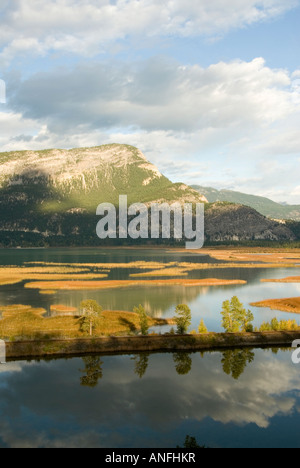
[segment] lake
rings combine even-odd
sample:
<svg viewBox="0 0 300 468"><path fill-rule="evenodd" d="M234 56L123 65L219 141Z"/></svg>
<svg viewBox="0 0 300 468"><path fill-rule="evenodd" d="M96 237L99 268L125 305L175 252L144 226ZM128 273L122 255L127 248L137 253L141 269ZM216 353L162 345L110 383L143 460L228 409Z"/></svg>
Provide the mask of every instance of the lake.
<svg viewBox="0 0 300 468"><path fill-rule="evenodd" d="M146 447L151 448L173 448L183 444L186 434L197 438L198 443L211 447L299 447L300 367L292 364L290 350L265 350L257 349L250 351L234 351L188 354L184 353L166 354L107 356L24 362L19 361L0 366L0 447L93 447L116 448Z"/></svg>
<svg viewBox="0 0 300 468"><path fill-rule="evenodd" d="M171 448L183 444L186 435L195 436L199 443L211 447L299 447L299 438L297 432L300 421L300 367L291 363L291 349L234 350L200 353L167 353L128 355L90 356L79 358L33 361L15 361L0 366L0 447L85 447L128 448L132 447ZM242 279L247 281L247 285L212 287L154 287L141 286L115 290L89 291L60 291L50 296L41 295L38 290L24 289L24 283L0 287L0 305L21 304L43 307L49 312L51 304L63 304L77 307L83 299L95 299L106 309L131 310L140 303L154 316L171 317L178 303L188 303L194 316L191 328L196 330L202 317L209 331L221 331L221 309L223 301L236 294L247 308L252 301L299 296L300 284L283 284L261 283L260 279L300 275L300 267L275 269L235 268L204 270L190 273L190 277L207 278ZM208 257L189 253L164 250L94 249L23 249L19 250L1 250L1 265L20 265L35 261L66 263L129 262L140 260L217 263ZM300 319L297 315L265 309L252 308L257 326L275 316L279 319ZM112 270L108 279L127 279L134 270Z"/></svg>
<svg viewBox="0 0 300 468"><path fill-rule="evenodd" d="M264 308L253 308L248 304L266 299L276 299L290 297L296 297L300 295L300 284L261 283L260 279L273 278L282 278L288 276L300 276L300 265L299 268L235 268L200 270L190 272L188 278L199 278L240 279L248 281L246 285L217 286L219 287L150 286L142 285L110 290L88 291L58 291L53 295L49 296L40 294L38 290L24 288L24 283L5 286L0 286L0 305L22 304L45 308L50 316L50 306L54 304L62 304L78 308L82 300L91 299L97 300L105 310L123 310L132 311L135 306L142 304L149 315L159 317L173 317L176 305L184 303L188 304L192 311L192 324L191 329L197 329L202 317L209 331L222 332L220 313L223 301L237 295L247 308L251 308L255 317L254 325L259 327L264 320L270 321L274 316L281 320L296 319L300 322L300 316L284 312L274 311ZM126 263L140 261L208 263L223 263L209 257L182 251L178 253L174 251L146 249L71 249L32 249L0 250L1 260L1 265L14 265L21 266L28 262L79 263ZM112 269L107 279L129 279L129 274L140 272L140 270L132 269ZM162 328L163 333L168 328Z"/></svg>

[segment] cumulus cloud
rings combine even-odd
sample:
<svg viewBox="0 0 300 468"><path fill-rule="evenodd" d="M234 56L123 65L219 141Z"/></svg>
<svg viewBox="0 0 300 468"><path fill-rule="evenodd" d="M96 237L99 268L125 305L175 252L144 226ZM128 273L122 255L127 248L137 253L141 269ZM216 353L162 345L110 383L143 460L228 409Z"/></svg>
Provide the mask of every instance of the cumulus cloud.
<svg viewBox="0 0 300 468"><path fill-rule="evenodd" d="M255 350L255 361L248 366L237 381L223 372L221 363L222 353L208 353L203 358L194 353L191 373L183 377L176 374L172 355L151 355L145 377L139 380L133 372L134 364L129 357L103 357L103 377L95 389L80 386L83 364L80 359L45 362L22 365L22 372L8 373L1 378L4 385L0 386L0 407L1 411L0 432L0 445L12 447L37 447L88 446L117 447L126 446L131 443L134 432L134 442L140 446L148 445L157 447L166 442L166 438L176 441L183 421L192 424L196 421L200 431L207 427L206 418L222 424L220 431L224 432L234 424L242 430L250 423L253 437L258 440L262 433L259 428L268 429L275 417L282 417L283 421L296 410L299 404L294 390L299 388L299 374L297 366L292 365L289 352L285 357L280 351L275 358L270 351ZM218 425L214 425L216 441L218 439Z"/></svg>
<svg viewBox="0 0 300 468"><path fill-rule="evenodd" d="M279 201L287 199L283 192L288 194L290 202L298 203L294 188L299 184L296 178L300 148L299 132L300 114L300 105L295 98L294 74L282 69L270 69L261 57L248 62L237 60L228 63L220 62L205 68L198 65L185 66L173 60L161 56L139 62L121 63L97 61L35 74L22 81L16 77L8 82L9 110L0 114L2 150L21 149L41 149L53 147L65 148L96 145L114 142L131 144L139 147L160 170L173 180L232 189L271 196Z"/></svg>
<svg viewBox="0 0 300 468"><path fill-rule="evenodd" d="M20 83L11 98L10 103L15 110L23 112L24 116L31 119L45 119L51 131L63 128L63 132L82 126L89 128L137 128L148 131L161 131L192 132L207 129L229 129L244 126L245 128L269 125L294 113L296 104L292 101L290 88L291 80L287 71L281 70L273 70L267 67L263 59L257 58L250 62L236 61L229 63L222 62L205 68L198 66L182 66L176 62L163 58L153 58L138 64L91 63L78 66L73 69L60 69L47 73L39 73Z"/></svg>
<svg viewBox="0 0 300 468"><path fill-rule="evenodd" d="M36 121L29 119L24 119L22 114L17 112L10 111L2 113L0 109L0 126L1 130L0 139L0 145L3 151L8 143L10 144L14 141L15 137L23 135L28 140L33 138L33 134L38 131L39 125Z"/></svg>
<svg viewBox="0 0 300 468"><path fill-rule="evenodd" d="M202 0L201 2L192 0L137 0L50 0L46 3L42 0L11 0L4 2L1 11L0 45L3 49L0 58L8 63L18 54L30 53L34 52L39 55L46 54L50 51L61 51L90 56L102 52L109 42L126 39L130 37L181 36L210 36L221 35L232 29L240 28L276 17L298 5L298 0Z"/></svg>
<svg viewBox="0 0 300 468"><path fill-rule="evenodd" d="M2 151L59 147L65 148L96 145L113 142L128 143L139 147L158 168L174 181L181 181L271 195L278 200L288 199L284 192L289 193L289 201L297 202L298 197L296 176L300 151L299 127L300 121L300 69L291 73L286 70L269 68L261 57L246 61L219 62L204 68L200 65L186 65L164 57L134 62L100 62L100 54L119 47L139 46L146 41L162 43L164 38L200 37L211 40L222 37L231 30L243 28L273 19L299 5L300 0L103 0L2 0L0 10L0 65L3 71L6 65L17 65L26 75L22 78L2 71L6 77L8 103L5 107L0 104L0 143ZM50 57L64 59L67 66L54 69ZM282 176L295 167L285 181ZM284 157L286 170L280 163ZM261 160L267 161L266 166L260 165ZM36 73L45 66L47 71ZM45 58L35 61L36 56Z"/></svg>

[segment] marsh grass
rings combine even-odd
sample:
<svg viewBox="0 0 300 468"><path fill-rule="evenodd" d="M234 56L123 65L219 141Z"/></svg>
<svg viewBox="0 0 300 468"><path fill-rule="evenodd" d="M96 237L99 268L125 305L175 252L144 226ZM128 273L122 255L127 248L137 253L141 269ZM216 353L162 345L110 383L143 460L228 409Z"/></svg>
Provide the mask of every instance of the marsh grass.
<svg viewBox="0 0 300 468"><path fill-rule="evenodd" d="M5 306L0 307L0 311L3 318L15 317L16 316L24 313L31 312L37 315L42 315L46 313L46 310L42 308L33 308L30 306L18 304L19 305L15 305Z"/></svg>
<svg viewBox="0 0 300 468"><path fill-rule="evenodd" d="M81 331L80 318L73 315L69 316L58 315L53 317L42 317L46 313L45 309L35 309L25 305L16 305L1 308L3 318L0 321L0 338L10 340L43 339L66 338L75 338L84 337L87 335ZM102 311L100 323L94 332L94 337L106 335L108 336L130 334L139 332L140 322L139 315L132 312L120 311ZM170 319L165 319L148 317L150 326L159 326L175 323ZM63 305L55 305L56 311L62 314L71 308Z"/></svg>
<svg viewBox="0 0 300 468"><path fill-rule="evenodd" d="M83 280L96 279L100 279L107 278L108 274L88 273L86 274L38 274L34 275L32 274L28 276L30 277L24 277L23 276L22 281L27 280L46 280L44 281L51 280L76 280L80 279Z"/></svg>
<svg viewBox="0 0 300 468"><path fill-rule="evenodd" d="M188 276L188 271L184 269L176 267L172 267L174 268L162 268L158 270L154 270L147 272L138 273L130 274L130 277L158 277L179 276Z"/></svg>
<svg viewBox="0 0 300 468"><path fill-rule="evenodd" d="M189 263L185 262L176 264L172 267L162 267L158 270L154 270L147 272L136 273L130 274L130 277L137 278L149 277L186 276L193 271L200 271L207 270L224 269L233 268L237 269L248 268L282 268L284 267L289 268L295 266L290 264L270 263L219 263Z"/></svg>
<svg viewBox="0 0 300 468"><path fill-rule="evenodd" d="M241 284L246 284L247 282L243 280L225 280L212 278L206 279L180 279L173 278L171 279L141 280L119 280L97 281L61 281L39 282L33 282L27 283L23 286L28 289L53 290L97 290L106 289L123 288L135 286L168 286L177 285L189 287L198 286L217 286Z"/></svg>
<svg viewBox="0 0 300 468"><path fill-rule="evenodd" d="M300 297L293 297L295 298L274 299L266 300L258 302L251 303L250 305L256 307L270 308L272 310L277 310L290 313L300 314Z"/></svg>
<svg viewBox="0 0 300 468"><path fill-rule="evenodd" d="M9 276L5 274L6 275L1 276L0 274L0 286L9 285L11 285L19 283L22 281L22 278L20 277Z"/></svg>
<svg viewBox="0 0 300 468"><path fill-rule="evenodd" d="M207 263L189 263L185 262L183 263L178 263L171 267L162 267L158 270L154 270L147 272L138 273L130 274L130 277L147 277L180 276L188 276L189 272L195 271L210 270L214 269L243 268L274 268L291 267L290 263L285 265L280 264L254 263L223 263L219 264Z"/></svg>
<svg viewBox="0 0 300 468"><path fill-rule="evenodd" d="M286 283L300 283L300 276L291 276L293 277L289 277L280 279L261 279L261 282Z"/></svg>
<svg viewBox="0 0 300 468"><path fill-rule="evenodd" d="M227 262L225 263L200 263L174 262L140 261L125 263L63 263L41 262L28 262L22 267L13 266L5 267L0 267L0 285L10 285L25 281L87 280L107 278L110 271L116 269L129 269L143 270L139 273L132 273L129 277L165 277L188 276L189 272L196 271L216 269L239 268L270 268L295 267L295 256L300 254L274 254L270 256L263 256L256 253L252 254L247 253L243 254L239 252L234 254L234 251L202 251L215 258ZM251 264L248 260L252 260Z"/></svg>
<svg viewBox="0 0 300 468"><path fill-rule="evenodd" d="M31 264L48 266L65 267L71 267L92 268L108 270L115 269L134 269L132 268L141 269L156 269L168 267L178 264L175 262L164 263L153 261L148 262L144 261L135 261L137 262L119 263L60 263L38 262L28 262L25 264Z"/></svg>
<svg viewBox="0 0 300 468"><path fill-rule="evenodd" d="M279 264L289 264L289 266L295 266L295 260L300 261L300 249L285 249L257 247L253 248L249 248L239 247L241 248L229 249L220 248L210 249L202 249L199 253L210 256L218 260L233 262L259 262L268 264L273 263L274 265Z"/></svg>
<svg viewBox="0 0 300 468"><path fill-rule="evenodd" d="M287 268L296 267L297 265L286 263L287 264L273 263L255 263L243 262L239 263L234 262L230 263L190 263L179 263L178 266L184 268L188 271L201 270L217 269L240 268L283 268L283 267Z"/></svg>
<svg viewBox="0 0 300 468"><path fill-rule="evenodd" d="M57 267L59 266L53 267L15 267L11 266L9 267L0 267L0 285L7 285L16 284L23 281L36 280L52 280L75 279L99 279L106 278L108 272L103 273L98 272L92 272L87 268L81 268Z"/></svg>

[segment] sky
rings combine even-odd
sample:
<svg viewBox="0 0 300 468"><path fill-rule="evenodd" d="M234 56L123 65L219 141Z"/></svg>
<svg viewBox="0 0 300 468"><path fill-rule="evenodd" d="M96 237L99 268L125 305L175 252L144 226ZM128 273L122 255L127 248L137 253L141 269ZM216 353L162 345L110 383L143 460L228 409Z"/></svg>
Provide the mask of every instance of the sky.
<svg viewBox="0 0 300 468"><path fill-rule="evenodd" d="M279 202L300 204L300 27L300 0L1 0L0 9L0 117L0 151L34 150L96 146L109 143L123 143L137 146L158 169L173 181L239 191L268 197ZM6 102L1 102L5 82Z"/></svg>

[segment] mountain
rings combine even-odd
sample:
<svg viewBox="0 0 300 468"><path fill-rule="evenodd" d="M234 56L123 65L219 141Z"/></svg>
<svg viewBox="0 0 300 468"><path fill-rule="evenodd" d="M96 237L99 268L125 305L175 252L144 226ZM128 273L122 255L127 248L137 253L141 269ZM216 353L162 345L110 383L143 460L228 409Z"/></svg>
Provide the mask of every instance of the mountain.
<svg viewBox="0 0 300 468"><path fill-rule="evenodd" d="M181 183L174 184L168 179L136 148L125 145L116 144L90 148L83 148L68 150L25 151L21 152L0 153L0 246L44 246L101 245L112 241L102 242L96 235L96 228L99 218L96 214L96 208L100 203L107 202L118 205L119 195L128 195L128 205L137 202L148 204L152 202L206 203L207 207L205 221L207 239L212 241L245 240L272 240L287 241L294 240L295 236L286 226L270 221L252 209L231 204L216 203L210 206L207 199L196 190ZM137 243L128 239L126 243ZM117 240L120 244L125 241Z"/></svg>
<svg viewBox="0 0 300 468"><path fill-rule="evenodd" d="M251 195L235 191L225 190L217 190L213 188L196 185L191 186L200 193L204 195L210 203L219 202L228 202L245 205L255 209L257 211L267 217L280 220L288 220L288 219L300 221L300 205L284 205L275 202L267 198L259 196Z"/></svg>
<svg viewBox="0 0 300 468"><path fill-rule="evenodd" d="M160 201L171 201L185 199L192 202L201 201L207 201L198 192L183 184L174 184L160 173L156 167L148 161L138 149L125 145L106 145L101 147L66 150L26 151L22 152L0 153L0 182L1 198L5 197L11 203L22 203L28 206L32 203L41 202L43 212L65 212L69 210L84 210L95 213L98 204L104 202L117 203L119 194L127 194L129 203L138 202L144 203L155 200Z"/></svg>
<svg viewBox="0 0 300 468"><path fill-rule="evenodd" d="M210 242L233 242L262 241L286 241L297 240L294 235L285 225L269 219L262 215L252 208L242 205L227 203L213 203L207 206L205 220L205 227L206 240Z"/></svg>
<svg viewBox="0 0 300 468"><path fill-rule="evenodd" d="M99 219L96 215L96 208L101 203L106 202L118 205L119 195L127 195L129 204L136 202L144 203L157 202L206 202L208 201L195 190L182 183L175 184L161 174L155 166L149 162L137 148L125 145L114 144L97 147L66 150L25 151L19 152L0 153L0 245L40 245L60 241L63 245L72 242L87 244L100 244L94 229Z"/></svg>

